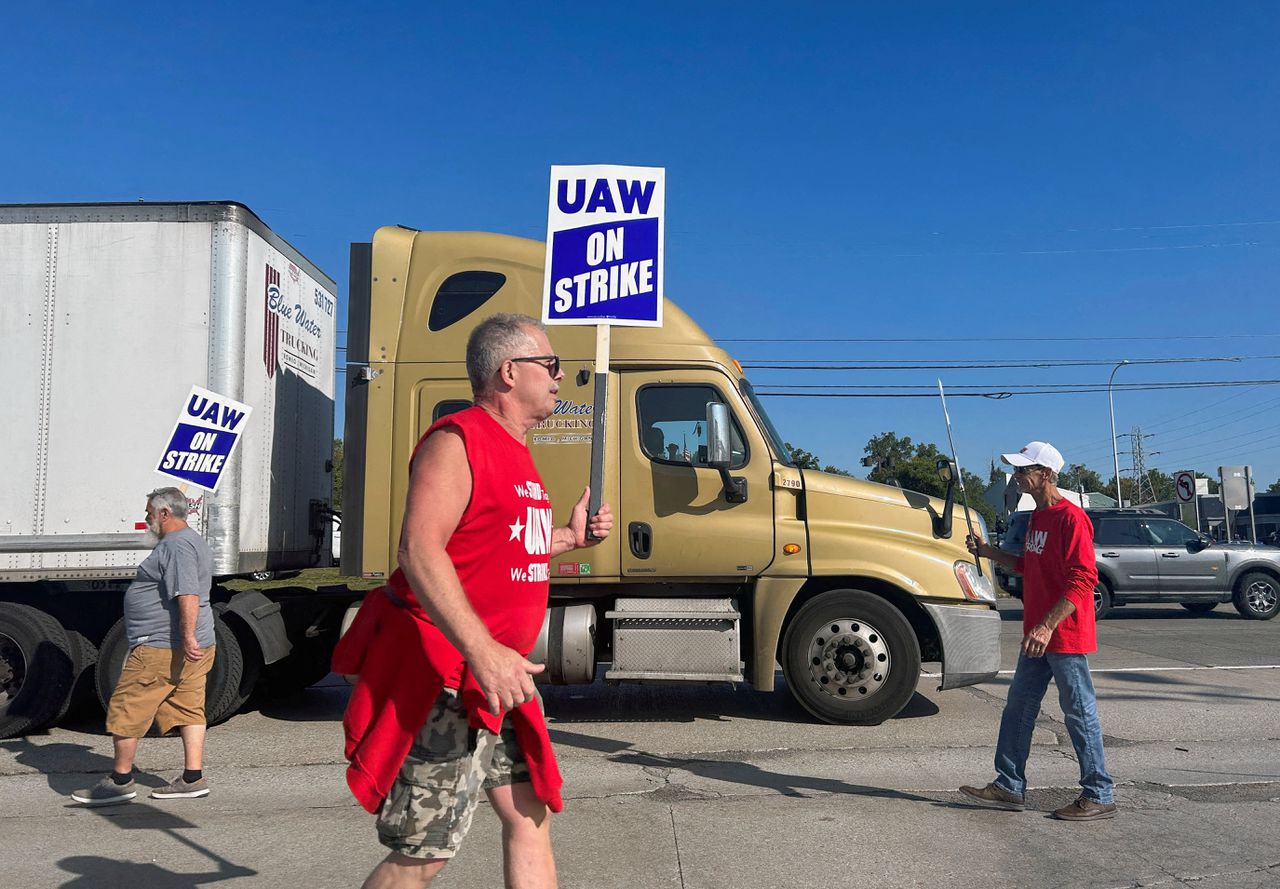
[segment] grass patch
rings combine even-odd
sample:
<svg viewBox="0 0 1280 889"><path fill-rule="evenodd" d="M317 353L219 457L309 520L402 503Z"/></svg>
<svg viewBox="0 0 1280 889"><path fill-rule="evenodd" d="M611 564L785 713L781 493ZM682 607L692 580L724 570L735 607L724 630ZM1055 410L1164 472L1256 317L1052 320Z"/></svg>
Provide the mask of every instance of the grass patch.
<svg viewBox="0 0 1280 889"><path fill-rule="evenodd" d="M345 586L355 590L367 591L382 585L386 581L342 576L338 567L305 569L299 572L284 572L284 576L268 581L261 582L246 578L228 581L222 584L225 588L235 591L251 589L261 590L289 588L303 588L315 590L321 587L338 586Z"/></svg>

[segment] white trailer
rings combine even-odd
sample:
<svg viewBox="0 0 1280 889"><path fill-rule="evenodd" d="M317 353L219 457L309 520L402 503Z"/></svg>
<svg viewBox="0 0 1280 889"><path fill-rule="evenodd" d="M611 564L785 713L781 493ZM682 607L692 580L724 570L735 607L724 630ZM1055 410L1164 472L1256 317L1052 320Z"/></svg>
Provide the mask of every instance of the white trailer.
<svg viewBox="0 0 1280 889"><path fill-rule="evenodd" d="M94 678L100 697L109 694L125 652L120 615L121 593L155 541L143 524L144 494L157 487L181 484L156 470L177 416L193 384L252 406L253 412L215 492L187 486L191 525L210 542L218 579L329 564L337 285L242 204L206 203L0 205L0 364L6 374L0 442L6 470L0 474L0 737L27 732L62 715L77 679ZM318 611L282 595L250 590L233 594L214 583L219 619L218 653L208 694L211 719L224 718L241 706L262 674L313 673L328 656L316 646ZM301 643L315 662L309 671L289 657L292 646Z"/></svg>

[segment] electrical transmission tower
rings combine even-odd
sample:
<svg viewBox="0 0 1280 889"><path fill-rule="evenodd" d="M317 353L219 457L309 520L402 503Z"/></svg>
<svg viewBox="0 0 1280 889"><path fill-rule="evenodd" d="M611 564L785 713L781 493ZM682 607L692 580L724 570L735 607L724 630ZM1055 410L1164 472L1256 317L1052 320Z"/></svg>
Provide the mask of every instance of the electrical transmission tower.
<svg viewBox="0 0 1280 889"><path fill-rule="evenodd" d="M1145 456L1144 439L1152 436L1142 434L1140 426L1133 426L1130 434L1135 478L1132 502L1134 506L1155 502L1155 494L1145 467Z"/></svg>

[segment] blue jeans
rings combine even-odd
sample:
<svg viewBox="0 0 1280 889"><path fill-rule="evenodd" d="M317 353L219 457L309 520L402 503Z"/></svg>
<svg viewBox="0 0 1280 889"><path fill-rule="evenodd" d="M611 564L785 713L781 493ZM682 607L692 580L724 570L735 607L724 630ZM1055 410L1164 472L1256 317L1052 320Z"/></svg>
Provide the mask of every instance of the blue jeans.
<svg viewBox="0 0 1280 889"><path fill-rule="evenodd" d="M1034 726L1051 677L1056 683L1067 729L1076 753L1080 768L1080 783L1085 797L1103 804L1114 803L1113 781L1105 766L1102 734L1086 655L1047 653L1037 658L1020 655L1002 716L995 757L996 784L1008 792L1023 796L1026 791L1025 767L1029 755Z"/></svg>

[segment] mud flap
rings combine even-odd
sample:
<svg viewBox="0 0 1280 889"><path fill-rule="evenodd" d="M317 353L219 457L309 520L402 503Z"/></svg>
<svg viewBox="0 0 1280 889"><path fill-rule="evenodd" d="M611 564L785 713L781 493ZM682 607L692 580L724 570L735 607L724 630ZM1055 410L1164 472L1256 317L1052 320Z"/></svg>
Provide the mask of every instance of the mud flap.
<svg viewBox="0 0 1280 889"><path fill-rule="evenodd" d="M255 590L245 590L234 595L227 605L226 610L239 616L253 633L261 650L264 665L277 662L290 654L292 647L281 612L280 604L267 598L262 592Z"/></svg>

